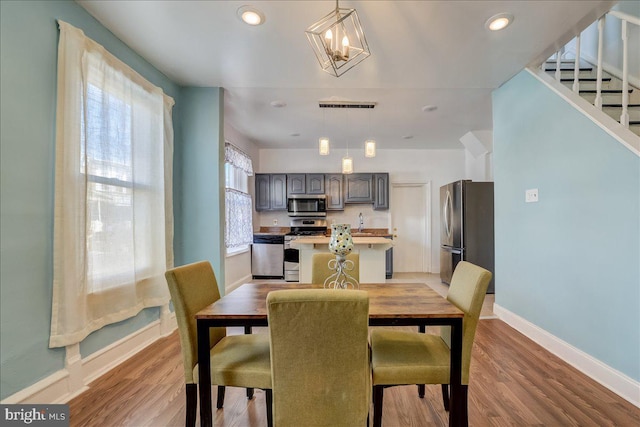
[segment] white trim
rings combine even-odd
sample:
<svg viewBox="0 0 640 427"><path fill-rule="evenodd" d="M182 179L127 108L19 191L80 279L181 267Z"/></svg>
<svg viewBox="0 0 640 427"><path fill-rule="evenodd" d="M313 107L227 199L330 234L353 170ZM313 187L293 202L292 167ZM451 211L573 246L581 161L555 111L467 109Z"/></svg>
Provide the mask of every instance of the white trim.
<svg viewBox="0 0 640 427"><path fill-rule="evenodd" d="M1 401L2 404L39 403L48 403L55 404L66 403L89 388L85 385L101 376L139 352L158 339L167 334L163 329L161 320L156 320L148 325L98 351L83 359L79 359L79 352L73 346L67 347L68 351L65 361L66 367L12 395ZM177 325L174 312L163 316L168 319L164 322L173 325L169 333L176 329ZM78 378L77 374L82 374L82 378Z"/></svg>
<svg viewBox="0 0 640 427"><path fill-rule="evenodd" d="M611 136L617 140L636 155L640 157L640 137L639 137L590 103L554 79L545 72L539 69L528 67L524 69L535 78L545 85L583 114Z"/></svg>
<svg viewBox="0 0 640 427"><path fill-rule="evenodd" d="M493 311L500 319L567 363L634 405L640 408L640 382L635 380L616 370L590 355L553 335L514 313L494 303Z"/></svg>
<svg viewBox="0 0 640 427"><path fill-rule="evenodd" d="M252 275L250 274L246 275L240 279L229 285L225 286L225 295L228 294L243 284L246 283L250 282L252 279Z"/></svg>

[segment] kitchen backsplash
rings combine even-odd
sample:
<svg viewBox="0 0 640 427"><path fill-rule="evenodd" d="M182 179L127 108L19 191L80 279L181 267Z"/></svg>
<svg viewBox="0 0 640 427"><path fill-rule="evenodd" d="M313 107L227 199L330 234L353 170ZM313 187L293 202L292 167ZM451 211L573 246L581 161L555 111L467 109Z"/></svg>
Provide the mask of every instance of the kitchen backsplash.
<svg viewBox="0 0 640 427"><path fill-rule="evenodd" d="M359 224L359 213L363 214L364 228L387 228L391 229L390 216L389 211L383 211L373 210L373 206L369 204L356 204L354 205L347 205L343 211L328 211L326 219L328 224L337 223L344 223L351 224L353 229L357 229ZM259 220L253 224L254 230L258 230L261 226L273 226L275 225L285 227L289 226L291 218L288 216L286 211L280 211L270 212L266 211L256 214Z"/></svg>

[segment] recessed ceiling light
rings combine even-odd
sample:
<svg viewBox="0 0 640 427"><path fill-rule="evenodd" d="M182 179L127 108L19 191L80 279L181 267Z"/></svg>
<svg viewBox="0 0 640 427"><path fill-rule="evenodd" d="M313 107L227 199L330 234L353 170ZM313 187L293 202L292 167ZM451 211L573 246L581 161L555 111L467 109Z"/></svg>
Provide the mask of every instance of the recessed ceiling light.
<svg viewBox="0 0 640 427"><path fill-rule="evenodd" d="M237 16L244 22L249 25L255 26L260 25L265 22L266 18L262 12L253 6L245 5L238 8L237 12Z"/></svg>
<svg viewBox="0 0 640 427"><path fill-rule="evenodd" d="M271 102L270 105L275 108L281 108L286 106L287 105L285 101L281 100L275 100Z"/></svg>
<svg viewBox="0 0 640 427"><path fill-rule="evenodd" d="M426 105L422 107L422 111L425 112L431 112L437 110L438 107L435 105Z"/></svg>
<svg viewBox="0 0 640 427"><path fill-rule="evenodd" d="M290 136L295 137L301 136L300 135L300 133L294 132L295 133L291 133Z"/></svg>
<svg viewBox="0 0 640 427"><path fill-rule="evenodd" d="M512 14L506 13L501 13L496 15L495 15L488 19L485 24L486 28L492 31L496 31L501 30L505 28L513 22L514 18Z"/></svg>
<svg viewBox="0 0 640 427"><path fill-rule="evenodd" d="M406 135L402 136L402 139L408 140L413 138L413 135Z"/></svg>

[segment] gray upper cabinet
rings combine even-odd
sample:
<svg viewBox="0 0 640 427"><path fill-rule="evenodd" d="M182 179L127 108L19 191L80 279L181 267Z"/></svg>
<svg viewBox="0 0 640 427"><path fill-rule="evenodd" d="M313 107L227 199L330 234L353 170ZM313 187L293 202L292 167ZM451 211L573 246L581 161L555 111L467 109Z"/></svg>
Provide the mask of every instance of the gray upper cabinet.
<svg viewBox="0 0 640 427"><path fill-rule="evenodd" d="M270 193L271 191L271 210L287 210L286 174L271 174Z"/></svg>
<svg viewBox="0 0 640 427"><path fill-rule="evenodd" d="M307 193L306 192L306 174L287 174L287 195L303 194Z"/></svg>
<svg viewBox="0 0 640 427"><path fill-rule="evenodd" d="M389 173L374 173L374 180L375 196L374 198L373 209L378 210L384 210L389 209Z"/></svg>
<svg viewBox="0 0 640 427"><path fill-rule="evenodd" d="M327 197L327 205L326 203L327 210L344 210L343 179L343 174L325 174L325 186Z"/></svg>
<svg viewBox="0 0 640 427"><path fill-rule="evenodd" d="M352 173L354 174L345 175L345 203L373 203L374 199L373 174L369 173Z"/></svg>
<svg viewBox="0 0 640 427"><path fill-rule="evenodd" d="M255 174L255 207L256 211L280 210L287 210L286 174Z"/></svg>
<svg viewBox="0 0 640 427"><path fill-rule="evenodd" d="M324 174L306 174L306 194L315 194L313 195L325 194L325 178Z"/></svg>

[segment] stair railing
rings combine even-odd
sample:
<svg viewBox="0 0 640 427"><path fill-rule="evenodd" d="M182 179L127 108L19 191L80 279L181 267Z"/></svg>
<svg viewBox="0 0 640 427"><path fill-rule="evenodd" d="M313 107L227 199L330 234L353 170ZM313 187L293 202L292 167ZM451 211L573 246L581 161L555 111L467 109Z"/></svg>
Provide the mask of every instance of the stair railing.
<svg viewBox="0 0 640 427"><path fill-rule="evenodd" d="M598 33L597 72L596 81L596 95L594 104L597 108L602 109L602 84L603 38L605 17L610 16L621 20L621 25L622 55L623 60L622 69L622 110L620 118L620 123L627 128L629 128L629 115L628 111L629 97L628 68L628 23L640 26L640 18L618 11L609 11L607 14L598 19ZM574 78L572 89L574 92L579 93L579 88L580 34L575 37L575 55ZM555 79L561 81L561 59L565 51L564 47L556 52L556 64Z"/></svg>

